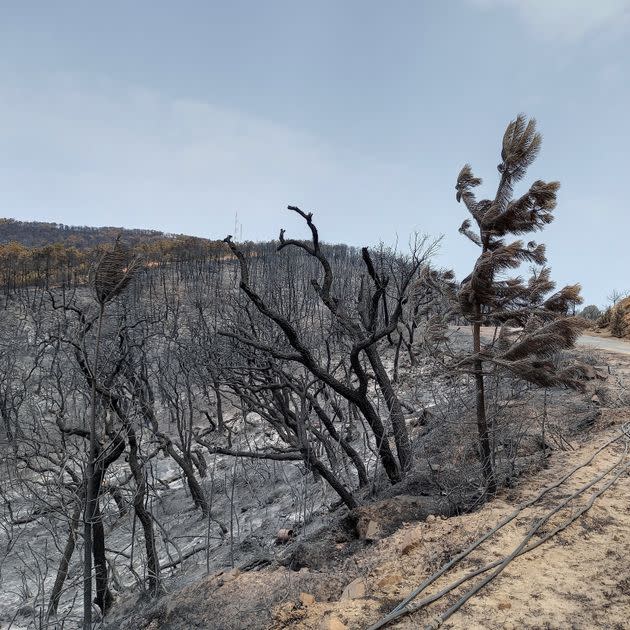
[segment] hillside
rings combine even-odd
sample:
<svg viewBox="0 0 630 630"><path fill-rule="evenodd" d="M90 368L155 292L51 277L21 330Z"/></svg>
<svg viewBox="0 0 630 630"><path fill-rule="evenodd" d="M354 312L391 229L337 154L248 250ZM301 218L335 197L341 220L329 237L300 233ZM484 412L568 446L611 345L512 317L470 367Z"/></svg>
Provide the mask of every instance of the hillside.
<svg viewBox="0 0 630 630"><path fill-rule="evenodd" d="M182 238L183 235L174 235L155 230L112 227L69 226L64 224L30 221L21 221L9 218L0 218L0 245L14 242L32 248L39 248L60 243L82 250L91 248L101 245L109 244L120 235L123 242L133 245L158 241L166 239Z"/></svg>
<svg viewBox="0 0 630 630"><path fill-rule="evenodd" d="M117 238L147 265L169 264L180 261L200 260L229 255L224 243L198 237L168 234L153 230L142 230L107 227L70 226L51 223L18 221L13 219L0 219L0 290L9 295L20 287L30 286L69 285L86 283L90 269L103 250L111 245Z"/></svg>
<svg viewBox="0 0 630 630"><path fill-rule="evenodd" d="M352 526L333 525L303 537L275 556L270 566L244 565L239 569L219 571L167 596L152 608L131 608L132 600L122 603L108 628L155 630L183 630L190 627L319 630L365 630L384 618L406 597L444 568L444 575L435 578L410 604L411 612L378 627L437 629L438 619L498 568L502 571L443 622L443 628L486 630L560 628L587 630L594 628L625 628L630 604L630 571L627 564L627 551L630 546L630 516L627 499L630 489L629 425L630 401L625 384L630 376L630 358L595 351L597 360L609 363L612 375L594 383L597 412L587 428L579 422L569 440L552 448L539 471L526 473L513 488L503 488L496 498L471 514L452 515L426 514L418 521L410 507L417 499L401 495L358 510ZM552 402L550 414L576 406L569 396ZM498 531L457 562L457 558L497 526ZM299 553L303 563L291 569L282 558ZM501 567L501 563L523 548L523 553ZM268 614L258 614L260 608L268 608Z"/></svg>
<svg viewBox="0 0 630 630"><path fill-rule="evenodd" d="M106 227L72 226L54 223L18 221L14 219L0 218L0 257L13 260L21 257L42 258L53 256L69 258L86 259L95 252L109 246L117 239L137 253L155 257L167 257L171 259L187 259L227 252L225 245L220 241L181 234L170 234L155 230Z"/></svg>

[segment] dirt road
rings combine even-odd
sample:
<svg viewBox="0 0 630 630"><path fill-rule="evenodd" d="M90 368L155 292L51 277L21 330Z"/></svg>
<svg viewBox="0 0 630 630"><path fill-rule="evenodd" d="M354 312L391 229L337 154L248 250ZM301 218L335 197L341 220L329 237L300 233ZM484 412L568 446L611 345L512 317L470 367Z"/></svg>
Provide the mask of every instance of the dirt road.
<svg viewBox="0 0 630 630"><path fill-rule="evenodd" d="M589 347L619 354L630 355L630 340L626 340L613 337L607 337L600 335L587 333L581 336L576 344L580 347ZM490 327L482 327L481 332L482 337L486 342L490 342L497 334L496 328ZM455 335L470 335L471 331L469 327L463 326L453 327L451 329Z"/></svg>
<svg viewBox="0 0 630 630"><path fill-rule="evenodd" d="M579 346L595 348L611 352L630 355L630 341L620 339L611 337L603 337L589 334L581 336L578 342Z"/></svg>

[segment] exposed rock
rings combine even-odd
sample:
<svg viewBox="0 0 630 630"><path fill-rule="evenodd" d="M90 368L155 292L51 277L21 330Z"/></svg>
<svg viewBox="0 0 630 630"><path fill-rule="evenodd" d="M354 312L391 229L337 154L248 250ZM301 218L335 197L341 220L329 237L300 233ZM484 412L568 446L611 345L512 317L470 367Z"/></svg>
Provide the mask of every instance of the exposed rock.
<svg viewBox="0 0 630 630"><path fill-rule="evenodd" d="M285 544L289 542L294 536L294 530L292 529L283 528L283 529L278 530L275 540L276 544Z"/></svg>
<svg viewBox="0 0 630 630"><path fill-rule="evenodd" d="M422 531L416 527L415 529L410 529L406 531L403 537L401 545L400 550L401 555L407 555L422 543L423 539Z"/></svg>
<svg viewBox="0 0 630 630"><path fill-rule="evenodd" d="M390 574L381 578L376 582L376 586L378 589L385 590L389 588L397 585L403 581L403 577L398 574Z"/></svg>
<svg viewBox="0 0 630 630"><path fill-rule="evenodd" d="M365 540L379 539L392 533L400 528L404 523L423 521L430 515L451 513L452 507L442 496L413 496L404 494L359 507L354 512L356 519L356 532L360 539ZM420 484L425 484L418 479L414 482L411 476L401 483Z"/></svg>
<svg viewBox="0 0 630 630"><path fill-rule="evenodd" d="M299 596L300 601L303 606L309 606L315 603L315 598L313 595L303 592L301 592Z"/></svg>
<svg viewBox="0 0 630 630"><path fill-rule="evenodd" d="M357 531L360 538L369 541L380 539L382 535L381 531L381 526L374 520L370 519L368 520L360 518L357 524Z"/></svg>
<svg viewBox="0 0 630 630"><path fill-rule="evenodd" d="M344 589L341 596L340 600L355 599L360 599L366 596L366 583L364 578L361 577L354 580L347 585Z"/></svg>
<svg viewBox="0 0 630 630"><path fill-rule="evenodd" d="M343 623L335 616L331 616L323 620L320 626L320 630L347 630L348 626Z"/></svg>

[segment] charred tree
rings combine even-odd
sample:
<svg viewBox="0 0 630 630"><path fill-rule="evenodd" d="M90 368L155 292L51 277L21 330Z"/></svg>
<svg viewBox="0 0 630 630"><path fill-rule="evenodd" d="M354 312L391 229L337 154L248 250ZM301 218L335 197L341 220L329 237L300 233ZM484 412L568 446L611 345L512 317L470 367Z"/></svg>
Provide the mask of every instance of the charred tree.
<svg viewBox="0 0 630 630"><path fill-rule="evenodd" d="M524 195L514 199L513 186L522 179L539 152L542 138L536 131L536 122L520 115L506 129L502 144L499 185L493 199L477 200L472 190L483 182L473 175L470 165L466 164L457 177L457 201L463 201L477 226L473 229L470 219L465 220L459 230L481 250L470 276L462 281L457 292L457 310L472 326L472 355L466 360L475 379L477 427L483 476L487 493L493 494L497 487L489 425L486 412L485 369L503 368L515 376L541 386L564 385L570 387L580 387L579 367L557 370L550 358L559 350L572 347L584 324L578 319L567 316L572 307L581 302L579 285L567 286L549 296L555 287L550 277L544 246L531 241L525 244L520 240L506 243L506 237L539 231L552 222L559 183L536 180ZM505 271L520 267L524 262L539 266L526 283L521 277L506 277ZM496 346L482 343L482 326L502 327Z"/></svg>
<svg viewBox="0 0 630 630"><path fill-rule="evenodd" d="M322 303L332 316L339 331L349 339L349 364L357 384L349 384L336 377L330 369L318 361L297 327L277 309L272 307L255 289L251 281L248 261L242 250L229 237L224 239L238 260L241 272L240 287L259 313L270 320L283 332L292 351L287 351L259 341L242 331L222 333L241 342L268 353L276 359L300 363L317 378L356 407L364 417L373 434L381 463L389 479L395 484L411 469L411 445L398 398L378 353L377 344L396 329L401 315L408 288L420 267L434 250L435 244L428 245L424 240L416 247L400 278L396 279L392 308L388 312L387 322L383 322L383 304L391 278L376 269L368 250L364 247L362 254L366 272L361 282L358 298L358 310L356 314L349 311L341 298L333 294L334 275L331 263L321 247L317 228L312 220L312 213L306 213L293 205L288 208L305 220L311 232L311 241L285 240L285 231L281 229L278 248L298 247L319 263L323 276L320 280L312 280L311 284ZM362 357L368 359L389 411L398 458L394 456L389 443L387 431L368 393L368 373Z"/></svg>

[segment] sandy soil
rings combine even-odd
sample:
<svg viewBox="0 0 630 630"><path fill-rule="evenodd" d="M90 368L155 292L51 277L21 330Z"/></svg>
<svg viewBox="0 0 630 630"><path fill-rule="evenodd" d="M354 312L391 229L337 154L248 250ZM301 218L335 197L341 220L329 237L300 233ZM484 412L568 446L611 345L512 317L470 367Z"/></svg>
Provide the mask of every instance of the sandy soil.
<svg viewBox="0 0 630 630"><path fill-rule="evenodd" d="M589 512L564 531L532 552L513 561L500 576L452 617L445 627L456 628L627 628L630 621L630 567L627 562L630 545L630 476L626 472L613 487L600 497ZM555 493L502 532L491 545L484 545L486 551L477 553L477 557L490 558L508 553L519 544L534 519L541 516L565 494L575 490L619 459L621 446L617 445L602 453L592 464L577 474L565 485L562 494ZM540 487L551 483L577 461L588 456L609 434L608 430L601 438L578 452L561 458L518 495L517 502L527 498ZM500 499L475 516L474 520L480 525L498 520L513 507L514 499L510 497L510 505L503 506ZM397 625L401 628L417 627L427 616L418 614ZM570 510L566 510L547 527L545 531L570 515ZM591 493L574 504L583 506ZM445 607L439 604L436 613Z"/></svg>

